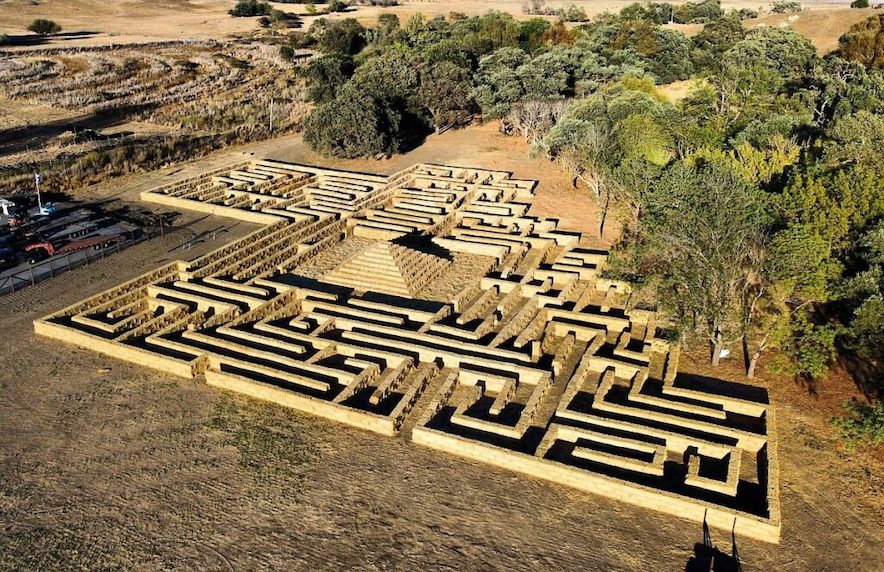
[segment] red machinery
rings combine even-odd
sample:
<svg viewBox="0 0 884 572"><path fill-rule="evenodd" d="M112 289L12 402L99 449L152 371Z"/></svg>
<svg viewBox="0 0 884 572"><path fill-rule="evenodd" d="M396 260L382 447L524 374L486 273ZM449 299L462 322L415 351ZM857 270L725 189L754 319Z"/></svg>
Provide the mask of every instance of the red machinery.
<svg viewBox="0 0 884 572"><path fill-rule="evenodd" d="M56 255L70 253L92 248L96 250L121 242L124 237L120 234L114 235L96 235L76 240L52 242L47 241L34 243L30 244L25 247L25 251L30 253L29 262L33 264L40 260Z"/></svg>

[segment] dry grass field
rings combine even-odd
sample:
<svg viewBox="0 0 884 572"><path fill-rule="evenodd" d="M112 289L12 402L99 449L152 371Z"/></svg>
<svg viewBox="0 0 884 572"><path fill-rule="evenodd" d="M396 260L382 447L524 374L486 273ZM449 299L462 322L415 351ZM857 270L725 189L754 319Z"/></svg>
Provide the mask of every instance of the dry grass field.
<svg viewBox="0 0 884 572"><path fill-rule="evenodd" d="M188 227L0 299L0 570L192 570L682 570L702 535L696 524L418 447L403 439L388 439L165 375L34 336L32 320L173 260L194 258L255 230L252 225L190 214L181 219ZM228 17L233 0L0 0L0 31L19 36L35 17L52 17L71 34L0 56L0 165L88 150L58 140L75 123L98 128L105 137L119 132L148 137L190 130L210 132L216 127L192 119L246 100L258 107L281 69L274 52L234 40L257 29L256 19ZM884 448L846 452L828 420L857 390L848 375L841 369L812 392L792 381L764 373L756 382L767 387L777 411L783 532L780 545L738 539L745 570L884 570ZM620 230L608 223L605 237L595 237L597 205L551 162L531 157L521 138L502 136L491 123L432 135L412 152L382 160L330 160L311 152L297 134L236 146L197 161L70 190L72 198L136 204L141 191L237 161L242 154L388 175L418 162L484 167L540 181L532 212L562 219L562 226L584 232L586 245L609 246ZM872 11L846 9L845 3L819 2L800 14L767 16L746 25L787 25L810 37L821 53L832 50L843 31ZM440 14L457 11L475 15L494 8L522 17L522 0L410 0L393 9L360 8L345 15L369 22L381 12ZM746 383L739 360L731 359L711 372L699 356L686 356L682 369ZM626 0L550 1L550 5L578 4L593 14L630 4ZM146 104L150 111L101 122L116 110ZM199 63L196 77L181 82L185 61ZM684 96L689 83L681 82L665 91L673 100ZM759 1L723 0L724 7L759 7ZM159 100L175 88L185 95L170 106ZM78 53L37 53L47 48L86 49ZM147 51L132 44L169 42L168 46ZM731 540L715 533L715 543L728 552ZM303 13L303 5L277 5L281 9ZM107 91L112 97L89 99L93 90ZM227 57L249 62L246 70Z"/></svg>
<svg viewBox="0 0 884 572"><path fill-rule="evenodd" d="M122 2L105 0L0 0L0 33L23 34L27 25L36 17L52 17L71 34L50 39L48 46L79 46L154 41L159 39L204 38L223 39L252 31L257 28L255 18L231 18L227 13L235 0L133 0ZM429 17L457 12L476 16L492 9L510 13L520 19L531 17L522 13L523 0L402 0L400 7L358 7L346 13L330 15L334 18L354 17L366 24L372 23L380 13L391 12L398 14L403 20L412 14L421 13ZM789 15L775 15L759 19L758 23L774 25L784 22L810 37L821 50L831 50L838 37L853 23L872 10L849 10L847 1L822 0L803 2L807 12L823 11L824 15L803 17L789 22ZM606 11L617 11L634 0L548 0L549 7L581 6L590 17ZM758 8L769 6L771 2L747 0L722 0L724 9ZM307 13L304 4L276 4L276 8L303 15ZM305 25L309 25L311 18L305 18Z"/></svg>
<svg viewBox="0 0 884 572"><path fill-rule="evenodd" d="M852 25L865 19L880 11L873 9L848 9L843 7L836 9L825 8L808 10L798 14L773 14L744 22L745 26L750 29L762 25L788 27L812 40L820 56L838 49L838 40Z"/></svg>
<svg viewBox="0 0 884 572"><path fill-rule="evenodd" d="M3 333L4 364L0 380L0 569L360 569L681 570L702 535L698 525L421 448L401 439L389 439L215 390L199 382L184 381L34 336L31 320L176 258L191 258L247 232L247 225L239 225L187 252L178 248L190 235L175 234L134 247L124 254L0 299L0 329ZM847 377L835 376L813 395L790 381L762 377L777 409L784 537L779 546L737 538L745 570L882 570L882 460L875 451L845 453L826 419L855 391ZM490 165L539 178L538 211L590 213L592 204L580 205L559 180L523 157L524 149L490 129L474 129L430 137L422 148L403 157L372 165L384 173L418 160ZM82 197L130 200L139 190L237 159L228 153L185 167L129 177L84 190ZM317 160L295 136L236 149L305 162ZM737 360L728 360L714 375L742 381ZM195 221L189 232L199 233L231 223L212 218ZM368 165L354 161L318 162L330 167L358 168ZM685 369L708 374L705 364L686 357ZM715 536L717 543L728 552L731 539Z"/></svg>

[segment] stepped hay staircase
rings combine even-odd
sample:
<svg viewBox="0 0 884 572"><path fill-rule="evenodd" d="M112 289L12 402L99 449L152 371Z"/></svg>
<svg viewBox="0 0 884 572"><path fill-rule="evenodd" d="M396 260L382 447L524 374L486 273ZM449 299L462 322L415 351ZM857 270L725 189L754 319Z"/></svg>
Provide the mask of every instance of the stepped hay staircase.
<svg viewBox="0 0 884 572"><path fill-rule="evenodd" d="M372 291L406 297L414 296L432 281L440 276L450 266L450 261L440 257L425 253L403 246L381 241L370 246L331 272L324 276L325 281L363 291Z"/></svg>

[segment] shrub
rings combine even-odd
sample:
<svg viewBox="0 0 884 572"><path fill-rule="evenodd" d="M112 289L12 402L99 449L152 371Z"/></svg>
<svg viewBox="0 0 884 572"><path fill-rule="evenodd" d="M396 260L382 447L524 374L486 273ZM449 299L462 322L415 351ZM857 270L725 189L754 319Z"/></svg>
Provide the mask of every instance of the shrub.
<svg viewBox="0 0 884 572"><path fill-rule="evenodd" d="M771 10L774 13L790 13L801 12L802 10L801 2L792 0L780 0L773 3Z"/></svg>
<svg viewBox="0 0 884 572"><path fill-rule="evenodd" d="M311 27L311 34L318 38L319 48L323 53L336 53L350 55L358 53L366 43L363 37L365 29L359 22L351 18L326 23L322 18Z"/></svg>
<svg viewBox="0 0 884 572"><path fill-rule="evenodd" d="M58 33L62 31L62 27L53 21L45 19L36 19L26 28L30 31L42 36L46 36Z"/></svg>
<svg viewBox="0 0 884 572"><path fill-rule="evenodd" d="M848 416L834 417L830 420L843 438L848 449L852 449L859 444L869 444L873 445L884 444L884 402L880 402L870 405L864 405L855 400L843 404Z"/></svg>
<svg viewBox="0 0 884 572"><path fill-rule="evenodd" d="M301 26L301 20L296 14L287 13L277 9L271 9L269 15L260 17L259 23L264 27L268 27L274 24L286 28L297 28Z"/></svg>
<svg viewBox="0 0 884 572"><path fill-rule="evenodd" d="M320 104L328 102L334 99L338 90L346 83L353 74L354 66L352 59L348 56L334 54L313 59L309 64L302 69L302 73L307 82L307 96L309 100Z"/></svg>
<svg viewBox="0 0 884 572"><path fill-rule="evenodd" d="M270 16L273 9L267 2L259 2L256 0L238 0L237 4L229 12L230 16L239 17Z"/></svg>
<svg viewBox="0 0 884 572"><path fill-rule="evenodd" d="M870 4L868 0L853 0L850 5L851 8L869 8Z"/></svg>
<svg viewBox="0 0 884 572"><path fill-rule="evenodd" d="M341 0L331 0L328 5L328 13L337 12L344 12L348 9L349 5L345 2Z"/></svg>
<svg viewBox="0 0 884 572"><path fill-rule="evenodd" d="M281 45L279 51L280 51L280 55L284 60L288 61L292 61L295 55L295 51L293 47L288 45Z"/></svg>
<svg viewBox="0 0 884 572"><path fill-rule="evenodd" d="M758 11L748 8L742 8L738 10L734 9L727 14L734 16L740 20L744 20L756 18L760 15Z"/></svg>
<svg viewBox="0 0 884 572"><path fill-rule="evenodd" d="M724 13L721 7L719 0L703 0L699 2L688 2L675 8L674 19L677 23L685 24L710 22L722 17Z"/></svg>
<svg viewBox="0 0 884 572"><path fill-rule="evenodd" d="M529 3L522 5L522 12L531 15L538 15L557 16L561 19L568 22L585 22L589 20L588 16L583 8L574 5L570 5L565 8L553 8L545 5L545 0L533 0Z"/></svg>
<svg viewBox="0 0 884 572"><path fill-rule="evenodd" d="M369 95L356 89L345 88L337 98L316 108L305 122L304 141L314 150L324 155L352 158L397 152L398 147L396 138L399 130L399 116L389 114L382 104Z"/></svg>

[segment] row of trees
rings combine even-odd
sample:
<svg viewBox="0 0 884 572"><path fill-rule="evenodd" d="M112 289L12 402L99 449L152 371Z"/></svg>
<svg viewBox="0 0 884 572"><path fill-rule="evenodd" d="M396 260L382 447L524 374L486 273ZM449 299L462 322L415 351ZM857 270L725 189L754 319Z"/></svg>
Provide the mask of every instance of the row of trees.
<svg viewBox="0 0 884 572"><path fill-rule="evenodd" d="M445 129L468 122L475 114L501 120L506 129L526 137L535 152L557 162L598 200L602 226L616 216L627 230L616 252L614 273L636 281L672 319L676 332L686 344L707 343L714 364L725 346L744 350L750 377L764 353L776 350L772 366L809 380L822 377L838 354L874 365L884 356L884 185L884 80L879 54L880 18L859 25L842 39L841 52L821 60L809 40L786 28L762 27L746 32L736 14L714 18L693 39L663 28L654 18L636 17L649 7L634 4L617 15L604 15L574 31L539 19L520 22L494 11L481 17L411 18L403 25L392 15L383 16L376 27L366 29L353 20L317 23L309 31L323 55L305 67L310 98L318 105L306 123L305 140L322 153L350 157L396 152L430 129ZM696 77L691 94L677 104L660 95L656 84ZM881 391L880 377L866 388Z"/></svg>
<svg viewBox="0 0 884 572"><path fill-rule="evenodd" d="M324 56L314 59L305 70L311 99L320 105L306 126L307 140L326 153L347 157L397 152L403 142L433 129L442 130L463 123L479 111L484 118L503 118L524 101L564 100L586 95L625 75L649 75L661 83L688 78L694 70L694 46L688 38L655 24L612 16L600 19L578 33L571 32L562 24L539 19L518 22L508 15L492 12L480 17L441 17L426 21L416 15L403 26L395 15L381 15L377 27L366 29L354 19L316 21L307 33ZM353 137L352 129L364 129L360 137ZM355 127L350 120L361 119Z"/></svg>

